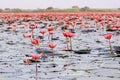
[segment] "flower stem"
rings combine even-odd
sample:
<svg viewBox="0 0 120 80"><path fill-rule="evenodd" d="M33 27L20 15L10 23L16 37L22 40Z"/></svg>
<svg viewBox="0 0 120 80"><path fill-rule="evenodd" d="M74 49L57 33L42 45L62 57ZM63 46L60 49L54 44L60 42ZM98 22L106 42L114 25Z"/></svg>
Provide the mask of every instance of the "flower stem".
<svg viewBox="0 0 120 80"><path fill-rule="evenodd" d="M42 41L44 41L44 33L43 36Z"/></svg>
<svg viewBox="0 0 120 80"><path fill-rule="evenodd" d="M111 54L113 54L113 52L110 40L109 41L109 45Z"/></svg>
<svg viewBox="0 0 120 80"><path fill-rule="evenodd" d="M54 49L52 47L52 58L54 58Z"/></svg>
<svg viewBox="0 0 120 80"><path fill-rule="evenodd" d="M14 33L16 33L16 28L13 29Z"/></svg>
<svg viewBox="0 0 120 80"><path fill-rule="evenodd" d="M51 37L50 39L51 35L49 33L48 38L49 42L51 42Z"/></svg>
<svg viewBox="0 0 120 80"><path fill-rule="evenodd" d="M32 30L32 38L34 38L33 29Z"/></svg>
<svg viewBox="0 0 120 80"><path fill-rule="evenodd" d="M72 38L70 38L70 47L72 51Z"/></svg>
<svg viewBox="0 0 120 80"><path fill-rule="evenodd" d="M66 40L67 50L69 49L68 46L68 38L66 36Z"/></svg>
<svg viewBox="0 0 120 80"><path fill-rule="evenodd" d="M37 62L37 60L35 60L36 66L36 78L38 74Z"/></svg>

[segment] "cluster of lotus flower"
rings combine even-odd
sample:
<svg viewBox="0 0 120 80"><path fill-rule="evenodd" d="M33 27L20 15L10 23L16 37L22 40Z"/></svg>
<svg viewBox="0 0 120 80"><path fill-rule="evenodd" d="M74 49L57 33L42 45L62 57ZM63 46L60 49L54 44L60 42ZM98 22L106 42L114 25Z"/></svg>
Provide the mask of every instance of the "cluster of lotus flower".
<svg viewBox="0 0 120 80"><path fill-rule="evenodd" d="M28 24L22 24L24 25L23 28L29 27L31 29L31 33L29 33L23 34L23 37L26 38L30 38L31 42L31 44L38 48L41 48L41 43L44 41L45 35L47 32L49 33L48 38L49 44L48 42L48 47L51 48L52 52L52 57L54 60L54 48L58 45L52 42L53 33L54 35L55 26L52 26L46 27L40 30L40 31L38 32L42 34L42 38L35 38L34 30L37 28L37 25L32 25L32 22L36 24L40 24L38 22L42 21L44 22L51 21L55 21L57 22L56 27L61 26L63 23L68 29L71 25L73 30L74 29L75 29L77 24L79 24L78 28L79 26L80 30L82 27L88 29L90 26L91 22L88 21L93 21L94 26L98 32L99 30L104 31L104 28L107 28L109 30L117 31L120 27L120 13L87 13L35 13L37 14L31 13L15 13L10 16L10 14L4 13L2 14L0 14L0 19L4 20L3 21L3 22L7 22L8 26L8 29L13 29L13 32L17 33L17 24L13 24L12 23L12 22L14 23L18 21L18 22L22 21L24 22L28 22ZM64 29L62 29L63 31L62 33L66 40L66 51L72 51L72 38L76 35L72 31ZM44 51L40 52L42 53L36 54L34 53L29 55L36 64L36 77L38 72L37 67L37 63L38 59L42 58L44 54ZM112 48L110 39L112 38L112 34L110 33L108 33L104 35L105 39L107 39L109 43L109 46L111 54L116 54L113 50ZM28 59L24 59L26 60L22 60L26 63L30 63L32 61ZM12 25L12 27L10 27L11 25L11 23ZM30 20L31 22L28 21ZM65 64L64 66L66 66ZM107 27L106 26L107 24Z"/></svg>
<svg viewBox="0 0 120 80"><path fill-rule="evenodd" d="M54 58L54 50L53 50L56 47L57 44L51 42L51 38L53 38L51 37L53 34L54 33L54 26L49 27L47 29L42 29L40 31L41 34L43 35L43 38L41 39L39 38L34 39L34 31L33 30L36 28L36 26L31 26L29 27L32 30L32 33L29 33L29 34L23 34L24 38L30 38L31 39L31 42L34 45L37 46L37 48L40 48L40 44L44 40L44 35L46 32L48 30L49 33L49 40L50 40L50 43L48 44L48 47L50 47L52 49L52 56ZM33 60L37 61L38 59L42 57L44 52L41 53L40 54L32 54L30 55L32 57ZM29 61L28 59L24 60L24 62L28 63ZM50 38L51 37L51 38Z"/></svg>
<svg viewBox="0 0 120 80"><path fill-rule="evenodd" d="M49 35L48 37L50 44L49 42L48 47L50 47L52 50L52 57L54 60L54 48L58 45L54 43L52 43L52 36L54 33L54 26L51 26L46 29L41 29L39 32L42 34L43 38L42 39L38 38L34 39L34 28L35 30L36 26L31 26L28 28L32 29L32 33L28 34L23 34L23 37L26 38L30 38L31 39L31 43L36 46L38 47L36 48L40 48L40 44L43 40L44 42L44 36L47 31L48 31ZM67 50L72 50L72 38L74 35L74 33L70 32L64 30L63 33L63 34L66 38L66 40ZM30 54L30 57L32 57L32 62L35 62L36 64L36 77L38 74L38 70L37 63L38 59L42 58L43 54L44 56L44 51L39 54ZM29 63L31 62L31 59L24 59L23 61L28 64ZM69 49L68 45L68 41L70 38L70 49Z"/></svg>
<svg viewBox="0 0 120 80"><path fill-rule="evenodd" d="M36 48L40 48L40 44L43 40L44 42L44 36L47 31L48 31L49 35L48 37L49 41L48 48L49 46L52 50L52 58L54 58L54 48L55 48L57 44L53 43L52 42L52 36L54 33L54 26L51 26L46 29L42 29L38 32L42 34L42 39L38 38L34 39L34 29L38 27L34 26L31 26L29 27L32 31L32 33L24 34L23 35L24 38L30 38L31 39L31 43L36 46L38 47ZM67 47L66 50L72 50L72 38L75 34L71 32L67 31L64 30L63 32L63 36L64 35L66 39L66 43ZM31 56L33 60L37 61L38 59L42 57L44 52L43 52L39 54L33 54L29 55ZM25 63L29 63L30 61L27 59L24 60ZM70 43L70 49L68 45L68 40L71 40L69 41Z"/></svg>
<svg viewBox="0 0 120 80"><path fill-rule="evenodd" d="M75 34L71 32L65 31L64 30L63 34L66 39L66 47L67 49L65 50L72 50L72 37L76 35ZM33 38L34 34L33 33L31 34L24 34L22 35L26 38L31 38L31 43L38 47L39 48L40 48L40 44L41 40L40 38L34 39L33 40L34 36ZM50 36L54 35L53 34L54 32L54 27L52 26L50 27L48 27L47 30L45 29L40 30L40 32L43 36L42 40L44 40L44 35L48 29L49 35ZM112 35L113 34L109 33L104 35L105 39L107 39L109 41L109 45L111 54L117 54L115 53L114 53L112 48L110 40L112 36ZM44 52L40 54L32 54L30 55L32 58L33 59L36 61L38 61L36 60L42 57ZM58 44L50 43L47 45L52 49L52 56L54 59L54 50L53 50L56 46ZM25 59L27 60L25 60L23 61L28 63L29 61L30 60ZM70 43L70 48L68 45L68 40L71 40L69 41ZM30 27L32 30L36 28L37 27ZM51 36L50 40L51 43L51 39L52 37Z"/></svg>
<svg viewBox="0 0 120 80"><path fill-rule="evenodd" d="M120 13L94 13L96 12L92 13L86 13L88 12L84 13L51 13L47 12L49 13L35 13L37 14L31 13L17 13L11 14L11 17L10 14L4 13L0 15L0 18L4 20L2 21L6 21L8 22L8 26L9 26L11 25L11 21L15 22L16 21L22 21L20 20L27 21L33 19L33 20L34 23L38 23L38 21L58 21L57 26L60 26L63 22L66 26L70 27L68 26L73 26L74 29L77 24L81 24L80 25L79 27L81 28L82 24L85 28L89 28L90 24L89 19L94 20L94 26L98 26L100 27L96 27L96 31L97 30L103 29L102 30L107 26L104 25L109 25L108 28L109 29L114 30L118 30L120 27L119 22L120 24L120 20L117 18L120 18ZM56 44L52 43L52 37L54 33L54 26L51 26L46 29L41 29L40 32L43 36L43 38L41 39L37 38L36 40L34 37L34 29L35 29L38 27L34 25L30 25L29 27L32 31L32 33L24 34L22 35L26 38L30 38L31 39L31 43L40 48L40 43L44 40L44 36L47 31L48 31L49 35L49 39L50 43L48 45L52 50L53 51L52 55L54 58L54 50L53 50L56 46ZM63 31L63 35L65 36L66 40L66 50L72 50L72 38L75 34L71 32L65 31ZM112 36L112 34L107 34L106 33L105 38L109 40L110 50L112 54L113 52L111 45L110 40ZM36 59L41 58L43 54L35 54L33 55L32 53L31 57L36 60ZM12 28L15 33L16 31L17 24L13 24L12 26L13 26ZM24 23L24 27L29 25L25 24ZM68 41L70 42L70 46L67 44L69 44ZM29 24L32 24L30 21Z"/></svg>

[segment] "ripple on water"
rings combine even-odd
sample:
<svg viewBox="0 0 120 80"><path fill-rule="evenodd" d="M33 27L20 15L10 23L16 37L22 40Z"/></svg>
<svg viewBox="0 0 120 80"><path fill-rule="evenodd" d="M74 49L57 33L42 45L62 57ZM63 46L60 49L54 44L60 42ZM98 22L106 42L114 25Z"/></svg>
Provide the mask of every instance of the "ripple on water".
<svg viewBox="0 0 120 80"><path fill-rule="evenodd" d="M98 76L103 77L116 78L120 78L120 70L118 69L104 69L100 68L102 69L93 70L90 72Z"/></svg>

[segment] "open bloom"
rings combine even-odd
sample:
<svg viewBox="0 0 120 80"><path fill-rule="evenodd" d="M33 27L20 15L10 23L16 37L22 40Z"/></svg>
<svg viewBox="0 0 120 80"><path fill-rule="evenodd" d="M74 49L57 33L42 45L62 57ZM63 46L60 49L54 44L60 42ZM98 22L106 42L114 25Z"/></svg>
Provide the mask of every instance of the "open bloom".
<svg viewBox="0 0 120 80"><path fill-rule="evenodd" d="M31 38L32 36L31 32L30 34L23 34L23 37L26 38Z"/></svg>
<svg viewBox="0 0 120 80"><path fill-rule="evenodd" d="M55 31L49 31L49 33L51 36L54 32Z"/></svg>
<svg viewBox="0 0 120 80"><path fill-rule="evenodd" d="M37 45L41 44L40 43L40 39L39 38L37 39L32 40L32 44Z"/></svg>
<svg viewBox="0 0 120 80"><path fill-rule="evenodd" d="M34 29L38 27L34 26L30 26L29 28L33 30Z"/></svg>
<svg viewBox="0 0 120 80"><path fill-rule="evenodd" d="M52 58L54 58L54 50L53 50L56 46L57 45L53 43L49 43L48 45L52 50Z"/></svg>
<svg viewBox="0 0 120 80"><path fill-rule="evenodd" d="M105 39L106 39L110 40L112 36L112 35L113 34L109 33L104 35Z"/></svg>
<svg viewBox="0 0 120 80"><path fill-rule="evenodd" d="M113 28L111 29L115 31L119 29L115 27L113 27Z"/></svg>
<svg viewBox="0 0 120 80"><path fill-rule="evenodd" d="M36 60L42 57L43 56L42 52L41 54L33 54L29 55L33 58L32 59Z"/></svg>
<svg viewBox="0 0 120 80"><path fill-rule="evenodd" d="M49 31L53 31L54 29L54 27L52 26L50 27L48 27L47 30Z"/></svg>
<svg viewBox="0 0 120 80"><path fill-rule="evenodd" d="M56 46L56 44L52 43L51 43L47 45L51 48L55 48Z"/></svg>
<svg viewBox="0 0 120 80"><path fill-rule="evenodd" d="M44 29L40 30L41 35L42 34L45 34L47 32L45 31L47 30Z"/></svg>
<svg viewBox="0 0 120 80"><path fill-rule="evenodd" d="M72 38L75 34L70 32L69 31L68 37Z"/></svg>
<svg viewBox="0 0 120 80"><path fill-rule="evenodd" d="M74 33L68 32L63 32L63 35L66 37L70 37L70 38L74 36Z"/></svg>
<svg viewBox="0 0 120 80"><path fill-rule="evenodd" d="M69 32L63 32L63 34L66 38L67 37L69 36Z"/></svg>
<svg viewBox="0 0 120 80"><path fill-rule="evenodd" d="M113 54L113 51L110 40L112 36L113 35L109 33L109 34L104 35L105 39L108 39L109 41L109 45L111 54Z"/></svg>

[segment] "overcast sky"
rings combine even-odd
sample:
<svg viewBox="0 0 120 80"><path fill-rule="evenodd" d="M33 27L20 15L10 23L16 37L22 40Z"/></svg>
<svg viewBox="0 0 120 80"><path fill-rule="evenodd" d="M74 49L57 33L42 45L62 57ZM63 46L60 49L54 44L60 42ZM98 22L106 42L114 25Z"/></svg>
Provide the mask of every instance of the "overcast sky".
<svg viewBox="0 0 120 80"><path fill-rule="evenodd" d="M52 6L50 7L59 8L70 8L74 5L76 5L80 7L80 8L86 6L90 7L91 8L120 8L120 0L0 0L0 8L18 8L29 9L42 8L46 8Z"/></svg>

